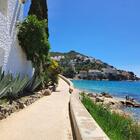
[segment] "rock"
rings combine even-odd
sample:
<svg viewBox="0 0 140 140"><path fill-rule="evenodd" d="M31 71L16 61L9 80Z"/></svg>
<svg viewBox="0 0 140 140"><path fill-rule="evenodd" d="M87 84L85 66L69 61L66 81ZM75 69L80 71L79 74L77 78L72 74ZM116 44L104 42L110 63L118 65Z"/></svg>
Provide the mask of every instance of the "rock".
<svg viewBox="0 0 140 140"><path fill-rule="evenodd" d="M0 104L0 112L2 107Z"/></svg>
<svg viewBox="0 0 140 140"><path fill-rule="evenodd" d="M2 108L1 111L2 114L6 114L7 112L7 108Z"/></svg>
<svg viewBox="0 0 140 140"><path fill-rule="evenodd" d="M49 90L53 91L53 86L49 86Z"/></svg>
<svg viewBox="0 0 140 140"><path fill-rule="evenodd" d="M19 109L22 109L26 107L26 106L23 102L19 101L18 102Z"/></svg>
<svg viewBox="0 0 140 140"><path fill-rule="evenodd" d="M4 107L1 105L0 106L0 111L1 113Z"/></svg>
<svg viewBox="0 0 140 140"><path fill-rule="evenodd" d="M126 100L125 103L126 106L130 107L134 107L134 103L132 101Z"/></svg>
<svg viewBox="0 0 140 140"><path fill-rule="evenodd" d="M74 91L73 87L70 86L69 89L69 93L72 93Z"/></svg>
<svg viewBox="0 0 140 140"><path fill-rule="evenodd" d="M125 101L121 101L119 102L123 105L125 105Z"/></svg>
<svg viewBox="0 0 140 140"><path fill-rule="evenodd" d="M104 102L104 99L101 97L96 97L96 102Z"/></svg>
<svg viewBox="0 0 140 140"><path fill-rule="evenodd" d="M107 100L106 101L105 99L104 104L108 106L112 106L115 105L115 102Z"/></svg>
<svg viewBox="0 0 140 140"><path fill-rule="evenodd" d="M12 106L14 107L11 107L11 113L13 113L17 111L17 107L16 106Z"/></svg>
<svg viewBox="0 0 140 140"><path fill-rule="evenodd" d="M115 102L115 103L112 107L115 109L119 109L123 107L121 103L119 102Z"/></svg>
<svg viewBox="0 0 140 140"><path fill-rule="evenodd" d="M114 102L110 102L110 105L115 105L115 103Z"/></svg>
<svg viewBox="0 0 140 140"><path fill-rule="evenodd" d="M26 107L27 106L29 105L29 101L27 99L25 102Z"/></svg>
<svg viewBox="0 0 140 140"><path fill-rule="evenodd" d="M5 115L4 114L0 112L0 120L4 119L5 117Z"/></svg>
<svg viewBox="0 0 140 140"><path fill-rule="evenodd" d="M19 108L18 103L15 101L14 100L12 104L13 108L15 108L17 111Z"/></svg>
<svg viewBox="0 0 140 140"><path fill-rule="evenodd" d="M42 94L45 96L51 95L51 91L48 89L44 89L46 90L43 90Z"/></svg>
<svg viewBox="0 0 140 140"><path fill-rule="evenodd" d="M89 93L88 96L91 97L96 98L97 96L97 95L93 93Z"/></svg>
<svg viewBox="0 0 140 140"><path fill-rule="evenodd" d="M108 93L102 92L102 94L101 92L102 96L106 97L107 98L114 98Z"/></svg>
<svg viewBox="0 0 140 140"><path fill-rule="evenodd" d="M29 103L31 104L35 102L37 99L38 98L31 98L33 99L29 99Z"/></svg>
<svg viewBox="0 0 140 140"><path fill-rule="evenodd" d="M56 92L57 86L55 85L53 85L52 91L55 92Z"/></svg>
<svg viewBox="0 0 140 140"><path fill-rule="evenodd" d="M140 108L140 104L134 104L135 109L136 108Z"/></svg>
<svg viewBox="0 0 140 140"><path fill-rule="evenodd" d="M98 97L103 97L103 95L101 94L97 94Z"/></svg>

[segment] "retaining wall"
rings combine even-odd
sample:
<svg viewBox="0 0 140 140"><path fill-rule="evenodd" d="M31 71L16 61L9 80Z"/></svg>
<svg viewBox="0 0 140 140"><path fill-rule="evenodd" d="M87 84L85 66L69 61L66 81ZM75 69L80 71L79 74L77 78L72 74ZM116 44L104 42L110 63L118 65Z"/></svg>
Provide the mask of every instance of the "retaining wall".
<svg viewBox="0 0 140 140"><path fill-rule="evenodd" d="M109 138L108 137L100 127L92 117L78 98L78 96L74 94L78 94L77 93L73 93L71 96L70 103L70 112L72 120L74 132L75 134L76 140L109 140Z"/></svg>
<svg viewBox="0 0 140 140"><path fill-rule="evenodd" d="M61 75L58 76L63 79L71 88L74 88L73 93L71 94L70 105L70 113L72 124L74 135L75 139L78 140L109 140L109 138L108 137L100 127L89 113L81 102L79 98L80 98L78 91L79 90L74 89L75 88L73 86L73 83L68 79Z"/></svg>

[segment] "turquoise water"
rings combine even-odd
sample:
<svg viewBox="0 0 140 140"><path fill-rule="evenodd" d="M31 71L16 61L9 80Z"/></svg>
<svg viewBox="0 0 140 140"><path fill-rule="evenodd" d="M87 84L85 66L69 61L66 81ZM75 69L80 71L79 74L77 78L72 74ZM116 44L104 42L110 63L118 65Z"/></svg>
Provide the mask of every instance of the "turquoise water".
<svg viewBox="0 0 140 140"><path fill-rule="evenodd" d="M89 91L90 92L95 92L99 93L103 92L107 92L113 95L114 96L120 97L124 97L128 95L133 98L137 100L138 101L140 101L140 82L134 81L135 82L121 81L102 81L86 80L72 80L72 83L73 81L75 87L80 89Z"/></svg>
<svg viewBox="0 0 140 140"><path fill-rule="evenodd" d="M140 82L138 81L128 82L130 81L102 81L86 80L72 80L72 83L73 81L75 87L82 90L90 92L96 92L98 93L105 92L109 93L114 96L118 97L125 98L125 96L129 96L133 98L137 101L140 102ZM132 113L135 118L140 118L140 109L136 108L138 109L131 108L127 108L126 111L128 111Z"/></svg>

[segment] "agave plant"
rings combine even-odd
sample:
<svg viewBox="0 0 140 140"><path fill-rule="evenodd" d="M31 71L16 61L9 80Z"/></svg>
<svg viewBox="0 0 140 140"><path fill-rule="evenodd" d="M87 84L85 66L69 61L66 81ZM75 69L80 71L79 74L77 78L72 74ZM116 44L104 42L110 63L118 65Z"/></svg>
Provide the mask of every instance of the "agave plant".
<svg viewBox="0 0 140 140"><path fill-rule="evenodd" d="M20 79L20 75L18 74L15 79L11 74L6 74L8 75L4 75L2 79L1 77L0 84L0 98L6 97L7 98L15 98L17 97L23 92L24 88L28 82L29 80L30 79L26 76L22 79Z"/></svg>
<svg viewBox="0 0 140 140"><path fill-rule="evenodd" d="M4 76L4 70L3 72L2 67L0 67L0 82L1 80Z"/></svg>
<svg viewBox="0 0 140 140"><path fill-rule="evenodd" d="M12 81L12 85L11 83L9 91L8 94L8 96L12 98L16 98L22 95L26 86L29 81L29 77L27 76L26 76L22 79L21 80L19 75Z"/></svg>
<svg viewBox="0 0 140 140"><path fill-rule="evenodd" d="M9 74L5 76L3 76L4 74L1 75L0 84L0 98L1 98L7 95L7 91L8 92L12 82L12 76Z"/></svg>
<svg viewBox="0 0 140 140"><path fill-rule="evenodd" d="M26 86L26 89L24 90L31 92L35 91L40 85L41 83L41 79L37 76L34 75L30 80Z"/></svg>
<svg viewBox="0 0 140 140"><path fill-rule="evenodd" d="M41 84L41 80L40 78L35 76L35 74L30 80L28 76L25 76L25 77L21 79L20 74L16 75L16 77L13 77L12 74L7 74L6 76L0 67L0 98L4 98L3 97L11 99L13 98L17 98L24 95L27 92L32 92L36 90L40 85Z"/></svg>

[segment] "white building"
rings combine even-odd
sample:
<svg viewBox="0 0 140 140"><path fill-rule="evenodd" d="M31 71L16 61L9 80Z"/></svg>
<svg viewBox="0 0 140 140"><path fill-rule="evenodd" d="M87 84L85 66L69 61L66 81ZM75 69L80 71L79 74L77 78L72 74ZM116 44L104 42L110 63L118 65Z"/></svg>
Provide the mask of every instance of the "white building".
<svg viewBox="0 0 140 140"><path fill-rule="evenodd" d="M0 0L0 67L2 67L5 72L9 72L14 74L13 75L20 73L21 75L22 76L26 74L30 76L32 76L33 71L32 66L30 61L27 61L26 56L22 49L21 48L18 43L17 34L17 30L16 26L19 20L21 20L23 16L23 8L24 4L21 3L26 0Z"/></svg>
<svg viewBox="0 0 140 140"><path fill-rule="evenodd" d="M65 58L65 56L55 56L50 58L56 61L60 61L60 60Z"/></svg>
<svg viewBox="0 0 140 140"><path fill-rule="evenodd" d="M115 74L115 75L120 73L116 70L118 69L112 68L104 68L101 70L105 73Z"/></svg>
<svg viewBox="0 0 140 140"><path fill-rule="evenodd" d="M78 78L82 79L86 79L88 75L88 72L86 71L80 71L78 75Z"/></svg>

